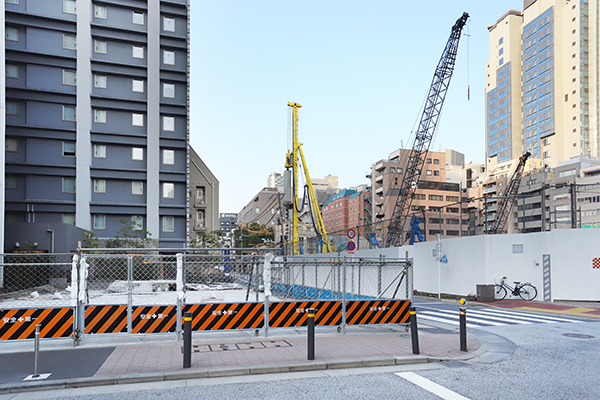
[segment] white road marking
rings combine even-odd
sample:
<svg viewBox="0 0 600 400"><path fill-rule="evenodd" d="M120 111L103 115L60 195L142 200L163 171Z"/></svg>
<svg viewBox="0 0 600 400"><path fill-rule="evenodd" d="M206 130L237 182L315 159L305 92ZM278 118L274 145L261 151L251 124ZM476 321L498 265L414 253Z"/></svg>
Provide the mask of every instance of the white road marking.
<svg viewBox="0 0 600 400"><path fill-rule="evenodd" d="M584 321L574 319L560 318L543 315L537 315L536 313L535 317L550 320L561 322L580 323ZM519 313L503 310L494 310L498 313L509 315L533 316L533 314L529 314Z"/></svg>
<svg viewBox="0 0 600 400"><path fill-rule="evenodd" d="M440 312L426 311L422 311L419 313L417 313L417 317L425 315L432 315L441 317L452 318L452 322L455 324L459 324L458 318L458 314L457 312L450 314ZM469 318L467 313L467 321L480 324L498 326L504 326L508 324L492 321L475 318ZM456 314L456 320L454 320L454 314Z"/></svg>
<svg viewBox="0 0 600 400"><path fill-rule="evenodd" d="M504 313L497 310L485 310L471 311L467 311L467 315L471 313L476 313L479 315L488 315L492 316L492 315L505 317L514 320L532 321L540 323L559 323L556 321L544 320L542 316L528 315L516 313Z"/></svg>
<svg viewBox="0 0 600 400"><path fill-rule="evenodd" d="M416 385L432 393L445 400L469 400L469 399L450 390L427 379L419 375L412 372L400 372L395 374L407 380Z"/></svg>

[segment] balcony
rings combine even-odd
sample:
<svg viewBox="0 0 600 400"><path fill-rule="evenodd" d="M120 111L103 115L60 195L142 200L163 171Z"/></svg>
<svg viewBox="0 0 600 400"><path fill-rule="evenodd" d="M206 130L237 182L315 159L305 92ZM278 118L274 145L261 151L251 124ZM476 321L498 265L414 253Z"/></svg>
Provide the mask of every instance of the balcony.
<svg viewBox="0 0 600 400"><path fill-rule="evenodd" d="M493 186L483 189L483 194L486 194L496 192L497 186Z"/></svg>
<svg viewBox="0 0 600 400"><path fill-rule="evenodd" d="M205 197L198 197L194 196L194 207L198 207L205 206L206 204L206 202Z"/></svg>

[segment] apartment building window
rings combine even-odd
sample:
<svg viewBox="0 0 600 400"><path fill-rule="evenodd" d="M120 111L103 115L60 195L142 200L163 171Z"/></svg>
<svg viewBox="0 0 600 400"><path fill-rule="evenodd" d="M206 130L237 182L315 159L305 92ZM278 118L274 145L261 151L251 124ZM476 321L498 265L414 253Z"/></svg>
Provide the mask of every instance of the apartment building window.
<svg viewBox="0 0 600 400"><path fill-rule="evenodd" d="M133 216L131 217L131 221L132 229L135 230L141 230L143 229L144 217L142 216Z"/></svg>
<svg viewBox="0 0 600 400"><path fill-rule="evenodd" d="M94 109L94 122L99 123L106 123L106 110L102 110Z"/></svg>
<svg viewBox="0 0 600 400"><path fill-rule="evenodd" d="M11 41L18 41L19 39L18 31L17 28L11 27L7 27L6 26L5 31L6 40Z"/></svg>
<svg viewBox="0 0 600 400"><path fill-rule="evenodd" d="M447 213L459 213L459 208L457 207L447 207L446 210Z"/></svg>
<svg viewBox="0 0 600 400"><path fill-rule="evenodd" d="M94 51L97 53L106 54L107 52L107 43L106 41L96 40L93 42L95 43L94 47Z"/></svg>
<svg viewBox="0 0 600 400"><path fill-rule="evenodd" d="M6 77L9 78L18 78L19 76L19 70L17 65L11 64L6 64Z"/></svg>
<svg viewBox="0 0 600 400"><path fill-rule="evenodd" d="M106 88L107 86L107 78L105 75L101 75L95 74L94 77L94 86L97 88Z"/></svg>
<svg viewBox="0 0 600 400"><path fill-rule="evenodd" d="M18 142L16 138L6 138L5 141L6 152L18 152Z"/></svg>
<svg viewBox="0 0 600 400"><path fill-rule="evenodd" d="M502 45L503 43L503 37L499 38L499 45Z"/></svg>
<svg viewBox="0 0 600 400"><path fill-rule="evenodd" d="M72 50L76 50L76 37L75 35L67 34L63 34L63 48L66 49Z"/></svg>
<svg viewBox="0 0 600 400"><path fill-rule="evenodd" d="M98 229L103 230L106 228L106 216L104 215L94 215L93 217L93 221L94 229Z"/></svg>
<svg viewBox="0 0 600 400"><path fill-rule="evenodd" d="M94 158L106 158L106 145L96 144L94 146Z"/></svg>
<svg viewBox="0 0 600 400"><path fill-rule="evenodd" d="M94 179L94 193L106 193L106 180L100 179Z"/></svg>
<svg viewBox="0 0 600 400"><path fill-rule="evenodd" d="M135 181L133 182L132 183L132 194L135 195L143 195L143 182L141 181Z"/></svg>
<svg viewBox="0 0 600 400"><path fill-rule="evenodd" d="M550 151L544 151L543 154L543 158L549 158L550 156Z"/></svg>
<svg viewBox="0 0 600 400"><path fill-rule="evenodd" d="M433 170L434 176L439 176L439 171L435 170L434 172Z"/></svg>
<svg viewBox="0 0 600 400"><path fill-rule="evenodd" d="M397 168L397 173L402 174L403 173L403 169L401 168Z"/></svg>
<svg viewBox="0 0 600 400"><path fill-rule="evenodd" d="M144 13L134 11L133 14L133 18L132 20L133 24L144 25Z"/></svg>
<svg viewBox="0 0 600 400"><path fill-rule="evenodd" d="M163 216L162 221L162 228L163 232L173 232L174 230L174 217L172 216Z"/></svg>
<svg viewBox="0 0 600 400"><path fill-rule="evenodd" d="M198 228L205 228L205 214L204 210L198 210L196 214L196 224Z"/></svg>
<svg viewBox="0 0 600 400"><path fill-rule="evenodd" d="M196 199L198 203L203 204L205 203L205 187L203 186L200 186L196 187Z"/></svg>
<svg viewBox="0 0 600 400"><path fill-rule="evenodd" d="M13 101L7 101L6 104L6 114L9 115L18 115L18 103Z"/></svg>
<svg viewBox="0 0 600 400"><path fill-rule="evenodd" d="M63 0L63 13L76 14L76 0Z"/></svg>
<svg viewBox="0 0 600 400"><path fill-rule="evenodd" d="M163 97L168 98L174 98L175 96L175 84L163 83Z"/></svg>
<svg viewBox="0 0 600 400"><path fill-rule="evenodd" d="M6 0L6 3L9 4L13 4L17 5L19 4L19 0Z"/></svg>
<svg viewBox="0 0 600 400"><path fill-rule="evenodd" d="M76 146L75 142L63 142L62 145L63 149L62 150L62 155L65 157L75 157L76 153Z"/></svg>
<svg viewBox="0 0 600 400"><path fill-rule="evenodd" d="M446 201L451 202L457 202L459 201L459 197L457 196L446 196Z"/></svg>
<svg viewBox="0 0 600 400"><path fill-rule="evenodd" d="M174 127L175 118L173 117L167 116L163 116L163 130L166 131L173 131L175 130Z"/></svg>
<svg viewBox="0 0 600 400"><path fill-rule="evenodd" d="M431 170L427 170L426 173L427 176L431 176L432 175L432 171Z"/></svg>
<svg viewBox="0 0 600 400"><path fill-rule="evenodd" d="M163 30L169 32L175 32L175 18L165 16L164 18L163 16Z"/></svg>
<svg viewBox="0 0 600 400"><path fill-rule="evenodd" d="M101 19L106 19L107 17L107 6L101 5L95 5L95 17Z"/></svg>
<svg viewBox="0 0 600 400"><path fill-rule="evenodd" d="M71 225L75 225L75 214L62 214L62 223Z"/></svg>
<svg viewBox="0 0 600 400"><path fill-rule="evenodd" d="M163 198L174 198L174 183L163 183Z"/></svg>
<svg viewBox="0 0 600 400"><path fill-rule="evenodd" d="M443 196L441 195L429 195L429 200L434 201L443 201Z"/></svg>
<svg viewBox="0 0 600 400"><path fill-rule="evenodd" d="M163 152L163 164L166 165L174 165L174 150L170 150L164 149Z"/></svg>
<svg viewBox="0 0 600 400"><path fill-rule="evenodd" d="M5 174L5 185L6 189L15 190L18 188L17 179L16 175Z"/></svg>
<svg viewBox="0 0 600 400"><path fill-rule="evenodd" d="M418 194L417 193L413 194L413 199L418 200L426 200L426 195L422 194Z"/></svg>
<svg viewBox="0 0 600 400"><path fill-rule="evenodd" d="M460 236L460 231L456 230L447 230L447 235L450 236Z"/></svg>
<svg viewBox="0 0 600 400"><path fill-rule="evenodd" d="M163 50L163 63L167 65L175 65L175 51Z"/></svg>
<svg viewBox="0 0 600 400"><path fill-rule="evenodd" d="M460 220L458 219L452 219L448 218L447 220L446 218L446 223L449 224L458 225L460 224Z"/></svg>
<svg viewBox="0 0 600 400"><path fill-rule="evenodd" d="M144 59L144 46L139 46L133 45L132 48L132 56L133 58Z"/></svg>
<svg viewBox="0 0 600 400"><path fill-rule="evenodd" d="M76 121L76 108L73 106L63 106L63 120L66 121Z"/></svg>
<svg viewBox="0 0 600 400"><path fill-rule="evenodd" d="M440 160L438 159L434 159L433 162L434 165L438 165L440 164Z"/></svg>
<svg viewBox="0 0 600 400"><path fill-rule="evenodd" d="M444 233L444 231L442 230L429 230L429 235L435 236L433 235L439 234L443 235Z"/></svg>
<svg viewBox="0 0 600 400"><path fill-rule="evenodd" d="M145 115L141 114L132 113L132 126L138 126L143 127L144 125L144 116Z"/></svg>
<svg viewBox="0 0 600 400"><path fill-rule="evenodd" d="M144 159L144 152L143 148L138 148L134 147L133 149L132 147L132 160L139 161L143 161Z"/></svg>
<svg viewBox="0 0 600 400"><path fill-rule="evenodd" d="M75 193L76 186L75 185L75 178L66 178L66 177L62 179L62 192L65 193Z"/></svg>
<svg viewBox="0 0 600 400"><path fill-rule="evenodd" d="M134 92L138 92L143 93L144 91L144 80L140 80L132 79L132 91Z"/></svg>
<svg viewBox="0 0 600 400"><path fill-rule="evenodd" d="M431 158L427 158L426 160L426 164L432 164L432 159Z"/></svg>
<svg viewBox="0 0 600 400"><path fill-rule="evenodd" d="M75 86L76 84L76 71L72 70L65 70L67 69L63 70L63 83L64 85L68 85Z"/></svg>

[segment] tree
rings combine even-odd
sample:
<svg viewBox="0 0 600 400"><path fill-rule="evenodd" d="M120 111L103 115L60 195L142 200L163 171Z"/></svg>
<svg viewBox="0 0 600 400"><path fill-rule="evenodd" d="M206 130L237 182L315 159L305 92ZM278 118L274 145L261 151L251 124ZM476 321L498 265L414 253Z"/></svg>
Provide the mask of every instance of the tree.
<svg viewBox="0 0 600 400"><path fill-rule="evenodd" d="M274 240L274 233L273 229L255 222L254 221L251 225L242 226L241 230L242 242L241 247L245 248L254 247L265 242L272 241ZM234 245L233 247L240 247L239 236L240 238L240 228L238 227L233 231Z"/></svg>
<svg viewBox="0 0 600 400"><path fill-rule="evenodd" d="M223 247L222 244L223 233L219 230L212 231L202 231L198 232L197 237L191 241L192 247L207 248L218 248Z"/></svg>
<svg viewBox="0 0 600 400"><path fill-rule="evenodd" d="M151 241L149 237L151 233L144 229L139 229L139 227L135 225L131 219L122 219L118 221L123 225L117 232L116 236L111 239L107 239L105 246L108 248L142 248L150 246Z"/></svg>

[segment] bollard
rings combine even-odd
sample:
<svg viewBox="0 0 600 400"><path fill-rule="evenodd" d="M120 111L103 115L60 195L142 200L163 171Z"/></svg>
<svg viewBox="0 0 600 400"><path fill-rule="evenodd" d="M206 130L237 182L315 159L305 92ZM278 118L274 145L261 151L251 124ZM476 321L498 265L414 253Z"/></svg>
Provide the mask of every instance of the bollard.
<svg viewBox="0 0 600 400"><path fill-rule="evenodd" d="M34 371L33 378L37 378L40 376L38 372L39 352L40 329L40 325L35 325L35 329L34 350Z"/></svg>
<svg viewBox="0 0 600 400"><path fill-rule="evenodd" d="M316 309L308 309L307 317L308 317L307 321L308 327L308 360L314 360L315 338L314 339L315 333L315 315Z"/></svg>
<svg viewBox="0 0 600 400"><path fill-rule="evenodd" d="M183 368L190 368L191 364L192 340L192 313L187 311L184 315L184 322L183 326L184 336L184 347L183 351L184 355L183 362Z"/></svg>
<svg viewBox="0 0 600 400"><path fill-rule="evenodd" d="M412 344L413 354L420 354L419 347L418 337L417 322L416 308L412 306L409 310L410 314L411 336L412 340Z"/></svg>
<svg viewBox="0 0 600 400"><path fill-rule="evenodd" d="M459 309L459 315L460 337L460 350L467 352L467 339L466 316L466 307L464 307L466 302L464 299L460 299L461 306Z"/></svg>

